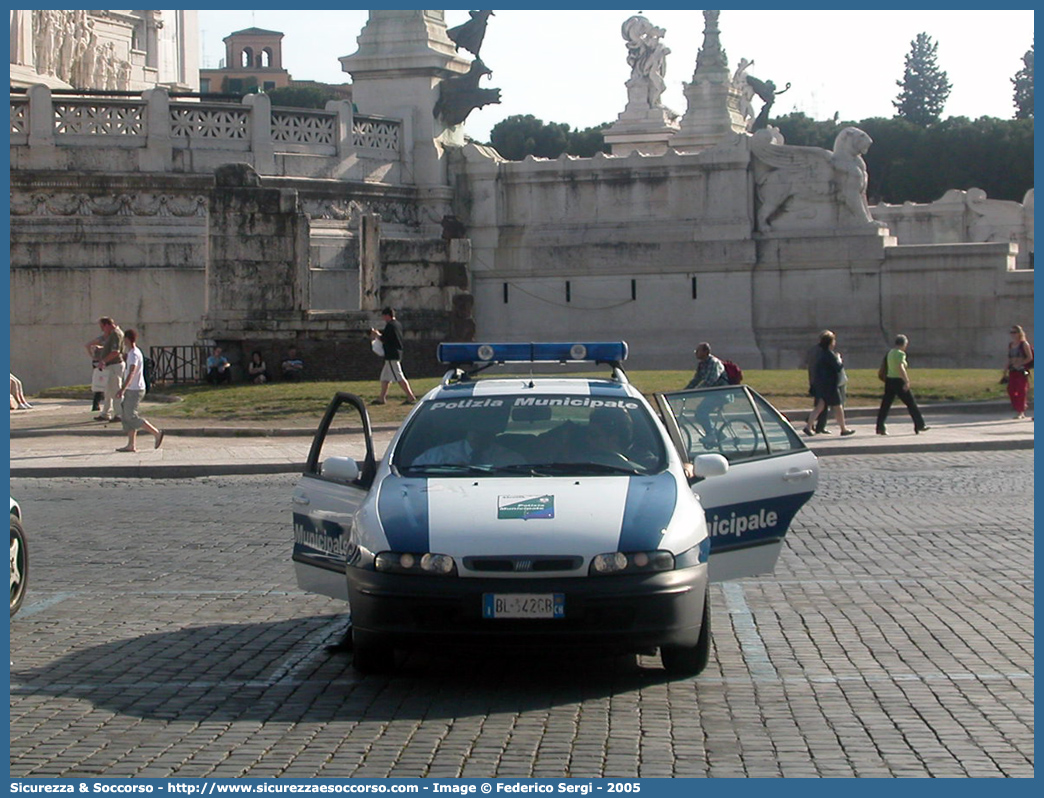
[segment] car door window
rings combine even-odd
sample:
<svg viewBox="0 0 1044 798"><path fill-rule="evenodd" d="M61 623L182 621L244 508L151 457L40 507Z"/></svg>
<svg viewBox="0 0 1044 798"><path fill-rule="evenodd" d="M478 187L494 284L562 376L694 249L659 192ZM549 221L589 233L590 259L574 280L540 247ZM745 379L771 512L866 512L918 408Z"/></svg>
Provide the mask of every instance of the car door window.
<svg viewBox="0 0 1044 798"><path fill-rule="evenodd" d="M682 443L691 461L701 454L716 453L724 455L731 463L768 455L769 446L763 433L760 420L749 395L740 385L719 388L669 394L664 395L678 424Z"/></svg>
<svg viewBox="0 0 1044 798"><path fill-rule="evenodd" d="M304 474L317 478L337 482L347 481L363 488L369 488L376 471L376 461L369 417L362 400L353 394L338 392L330 402L313 440ZM353 478L346 478L345 460L355 460L357 471Z"/></svg>
<svg viewBox="0 0 1044 798"><path fill-rule="evenodd" d="M770 453L774 454L806 448L789 422L761 396L755 392L751 391L752 397L761 419L768 449Z"/></svg>

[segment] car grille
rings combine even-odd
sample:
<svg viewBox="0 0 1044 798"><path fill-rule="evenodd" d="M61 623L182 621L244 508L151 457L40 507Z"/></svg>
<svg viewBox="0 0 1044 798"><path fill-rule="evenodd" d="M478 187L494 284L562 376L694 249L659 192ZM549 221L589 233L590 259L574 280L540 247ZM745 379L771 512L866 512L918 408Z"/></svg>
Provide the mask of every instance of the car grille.
<svg viewBox="0 0 1044 798"><path fill-rule="evenodd" d="M493 573L543 573L575 571L582 567L584 559L580 556L491 556L489 557L463 557L463 564L466 569L474 572Z"/></svg>

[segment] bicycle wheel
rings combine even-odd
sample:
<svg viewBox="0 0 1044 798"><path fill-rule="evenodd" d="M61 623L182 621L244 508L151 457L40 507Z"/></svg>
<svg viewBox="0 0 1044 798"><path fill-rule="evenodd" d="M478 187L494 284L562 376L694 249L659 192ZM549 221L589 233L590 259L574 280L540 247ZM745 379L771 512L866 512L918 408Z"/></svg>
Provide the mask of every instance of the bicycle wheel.
<svg viewBox="0 0 1044 798"><path fill-rule="evenodd" d="M682 439L683 444L690 457L694 457L703 452L717 449L711 440L701 433L699 424L695 420L695 415L691 412L680 415L678 426Z"/></svg>
<svg viewBox="0 0 1044 798"><path fill-rule="evenodd" d="M750 455L754 453L757 447L758 436L755 427L748 421L741 419L734 419L723 422L716 430L718 449L727 459L731 456Z"/></svg>

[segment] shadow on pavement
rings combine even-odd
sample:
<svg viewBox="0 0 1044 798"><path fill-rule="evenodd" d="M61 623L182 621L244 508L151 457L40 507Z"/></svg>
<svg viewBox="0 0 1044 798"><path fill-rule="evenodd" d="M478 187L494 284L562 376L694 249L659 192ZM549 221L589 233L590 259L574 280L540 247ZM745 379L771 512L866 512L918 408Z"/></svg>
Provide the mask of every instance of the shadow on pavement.
<svg viewBox="0 0 1044 798"><path fill-rule="evenodd" d="M358 718L368 720L452 718L523 712L601 699L670 682L655 658L642 658L650 667L641 667L634 655L610 657L567 651L467 648L400 652L398 667L392 675L362 676L351 667L351 653L329 648L340 641L348 625L346 616L315 616L274 623L210 625L123 639L83 648L38 668L19 668L16 650L11 675L11 694L41 694L82 700L113 713L157 720L237 722L243 720L295 723ZM713 678L716 669L713 659L707 674Z"/></svg>

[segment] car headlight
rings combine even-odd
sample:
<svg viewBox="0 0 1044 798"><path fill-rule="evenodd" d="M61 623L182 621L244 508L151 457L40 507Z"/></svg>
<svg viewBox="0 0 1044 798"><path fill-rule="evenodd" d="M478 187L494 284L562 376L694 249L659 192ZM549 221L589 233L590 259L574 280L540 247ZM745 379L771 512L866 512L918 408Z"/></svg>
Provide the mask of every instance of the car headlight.
<svg viewBox="0 0 1044 798"><path fill-rule="evenodd" d="M375 567L377 571L389 573L431 575L445 576L456 575L457 571L455 562L452 556L437 553L381 552L376 556Z"/></svg>
<svg viewBox="0 0 1044 798"><path fill-rule="evenodd" d="M663 550L636 552L613 552L596 555L592 560L589 569L589 575L595 576L644 573L668 571L675 569L675 562L673 553Z"/></svg>

